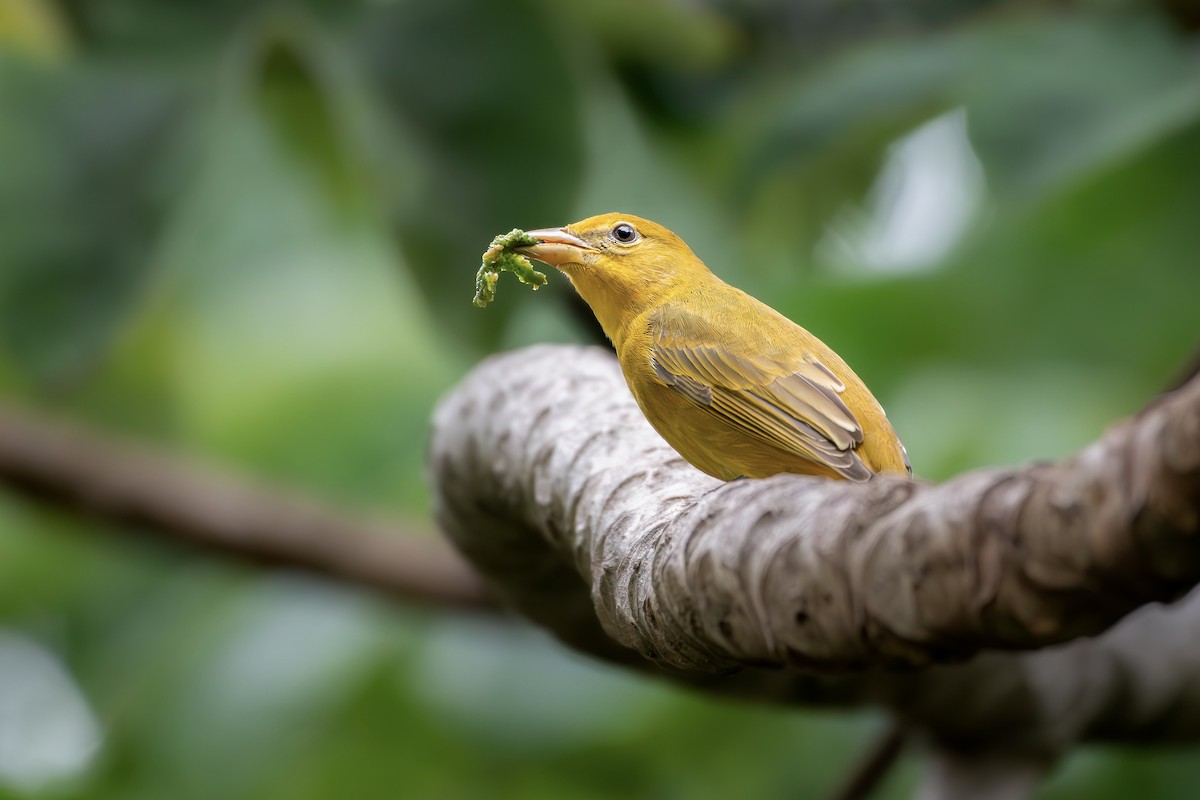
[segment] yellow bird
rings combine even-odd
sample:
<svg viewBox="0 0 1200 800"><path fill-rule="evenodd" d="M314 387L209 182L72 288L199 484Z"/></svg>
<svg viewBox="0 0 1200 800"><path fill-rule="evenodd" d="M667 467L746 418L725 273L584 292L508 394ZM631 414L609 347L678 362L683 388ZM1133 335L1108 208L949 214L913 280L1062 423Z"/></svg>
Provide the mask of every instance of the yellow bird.
<svg viewBox="0 0 1200 800"><path fill-rule="evenodd" d="M563 271L591 310L615 347L627 384L648 421L686 460L710 475L726 480L789 472L863 481L878 472L912 474L905 451L879 403L846 363L815 336L766 305L716 277L678 236L661 225L629 214L612 213L595 216L562 228L528 231L540 243L516 251Z"/></svg>

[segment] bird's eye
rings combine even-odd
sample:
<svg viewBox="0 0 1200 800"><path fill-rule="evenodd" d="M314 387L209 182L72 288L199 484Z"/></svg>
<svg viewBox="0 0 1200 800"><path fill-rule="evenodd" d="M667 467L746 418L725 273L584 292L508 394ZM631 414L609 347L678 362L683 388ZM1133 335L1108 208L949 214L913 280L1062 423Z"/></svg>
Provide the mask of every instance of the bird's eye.
<svg viewBox="0 0 1200 800"><path fill-rule="evenodd" d="M615 225L610 234L613 239L621 243L632 243L637 239L638 235L636 230L632 225L623 222Z"/></svg>

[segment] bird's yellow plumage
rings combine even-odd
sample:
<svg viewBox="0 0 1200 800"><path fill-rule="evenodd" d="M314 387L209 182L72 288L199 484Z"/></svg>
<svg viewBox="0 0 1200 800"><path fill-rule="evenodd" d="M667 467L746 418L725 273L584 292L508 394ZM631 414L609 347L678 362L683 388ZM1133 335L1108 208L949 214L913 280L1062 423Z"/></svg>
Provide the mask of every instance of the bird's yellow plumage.
<svg viewBox="0 0 1200 800"><path fill-rule="evenodd" d="M527 232L539 243L517 251L562 270L591 308L615 348L630 389L649 422L687 461L717 478L763 477L785 471L862 481L879 472L910 473L904 450L877 400L840 357L808 331L752 297L718 279L677 235L656 223L627 214L608 213L560 228Z"/></svg>

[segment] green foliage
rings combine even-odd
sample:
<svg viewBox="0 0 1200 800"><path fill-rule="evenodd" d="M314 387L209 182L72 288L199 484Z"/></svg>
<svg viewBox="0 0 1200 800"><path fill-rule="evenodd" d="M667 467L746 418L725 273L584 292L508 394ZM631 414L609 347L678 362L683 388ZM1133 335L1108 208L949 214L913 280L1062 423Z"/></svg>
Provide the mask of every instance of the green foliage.
<svg viewBox="0 0 1200 800"><path fill-rule="evenodd" d="M451 0L408 3L166 4L152 0L0 0L0 389L7 395L371 511L425 514L421 469L428 415L437 396L482 355L523 342L583 338L565 280L477 315L463 302L479 250L496 230L560 225L607 210L650 216L676 230L717 272L803 323L842 353L884 401L920 475L936 478L976 466L1062 455L1153 396L1197 343L1195 300L1200 296L1200 98L1194 36L1141 3L1023 4L1019 11L977 2L901 2L867 13L850 4L708 4ZM880 720L821 717L718 703L576 659L527 629L412 613L306 579L260 573L146 542L97 537L86 526L0 493L0 648L0 686L24 686L4 643L15 638L62 661L104 738L52 773L21 772L0 754L0 798L651 797L816 796L828 791ZM1192 796L1194 758L1095 751L1078 758L1046 789L1046 797ZM908 762L884 794L906 797L915 780Z"/></svg>
<svg viewBox="0 0 1200 800"><path fill-rule="evenodd" d="M109 345L123 317L129 316L152 269L153 237L163 224L173 186L172 150L182 145L181 129L186 122L179 83L144 73L105 65L90 69L72 63L50 68L0 54L0 97L4 97L4 123L0 136L0 258L0 345L31 379L50 386L78 384Z"/></svg>

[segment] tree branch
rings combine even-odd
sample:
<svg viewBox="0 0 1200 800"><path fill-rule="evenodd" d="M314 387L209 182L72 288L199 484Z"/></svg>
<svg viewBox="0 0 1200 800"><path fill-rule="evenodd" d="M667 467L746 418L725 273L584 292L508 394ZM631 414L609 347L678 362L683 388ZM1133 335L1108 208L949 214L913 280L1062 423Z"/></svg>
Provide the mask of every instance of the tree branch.
<svg viewBox="0 0 1200 800"><path fill-rule="evenodd" d="M492 604L477 573L456 554L431 535L386 523L351 520L339 513L289 495L246 483L92 432L0 406L0 481L10 488L98 520L156 534L264 564L304 568L406 600L462 608L483 608Z"/></svg>
<svg viewBox="0 0 1200 800"><path fill-rule="evenodd" d="M533 557L574 571L575 582L589 586L596 613L606 631L647 658L677 669L720 673L749 664L841 669L869 665L916 666L956 660L987 648L1035 648L1102 631L1126 613L1152 600L1174 600L1200 580L1200 381L1193 382L1071 459L1055 464L969 473L937 486L883 476L862 485L789 475L721 484L682 463L641 418L612 359L598 350L534 348L485 363L442 405L436 417L432 457L443 526L478 566L518 602L541 591L510 571L513 558ZM518 541L502 541L484 528L497 516L506 520Z"/></svg>
<svg viewBox="0 0 1200 800"><path fill-rule="evenodd" d="M1079 738L1168 738L1200 735L1199 599L1140 613L1099 639L1049 646L1097 633L1146 603L1176 599L1200 580L1200 379L1157 401L1136 419L1116 426L1100 441L1062 463L970 473L937 486L883 477L861 485L787 475L723 484L692 469L656 436L638 411L611 356L596 348L538 347L491 359L470 375L437 411L430 461L441 525L508 601L576 646L600 652L606 633L626 648L675 671L674 678L709 689L765 699L836 705L883 703L931 733L947 751L1004 743L1054 752ZM1042 649L1027 655L996 650Z"/></svg>

